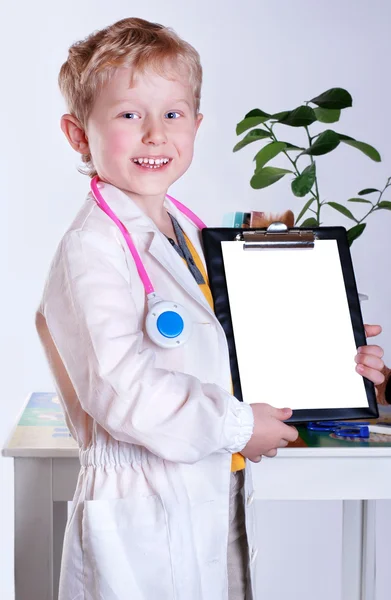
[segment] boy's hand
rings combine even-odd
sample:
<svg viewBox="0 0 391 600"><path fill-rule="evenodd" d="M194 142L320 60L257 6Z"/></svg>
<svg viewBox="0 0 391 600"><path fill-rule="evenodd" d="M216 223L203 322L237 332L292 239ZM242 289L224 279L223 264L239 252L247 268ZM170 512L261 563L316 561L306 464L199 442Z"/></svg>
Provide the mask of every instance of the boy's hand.
<svg viewBox="0 0 391 600"><path fill-rule="evenodd" d="M282 422L290 418L292 412L290 408L278 409L264 403L251 405L254 416L254 432L247 445L239 452L253 462L260 462L262 455L273 458L277 453L277 449L297 440L298 434L297 429ZM384 363L382 359L384 352L379 345L367 345L357 349L357 354L355 358L357 372L371 381L376 385L383 383L385 378L383 373ZM378 325L365 325L366 337L373 337L380 334L383 329Z"/></svg>
<svg viewBox="0 0 391 600"><path fill-rule="evenodd" d="M382 371L384 367L384 363L382 359L384 352L380 346L374 345L367 345L357 349L357 353L355 357L355 362L357 363L356 370L359 374L371 381L376 385L383 383L384 377ZM366 337L373 337L379 335L383 329L378 325L365 325Z"/></svg>
<svg viewBox="0 0 391 600"><path fill-rule="evenodd" d="M269 457L276 456L278 448L284 447L290 442L294 442L298 437L298 432L295 427L287 425L283 421L290 418L292 414L292 410L287 408L283 409L278 409L263 403L251 405L254 417L254 427L252 436L247 444L240 452L244 456L254 462L259 462L262 455Z"/></svg>

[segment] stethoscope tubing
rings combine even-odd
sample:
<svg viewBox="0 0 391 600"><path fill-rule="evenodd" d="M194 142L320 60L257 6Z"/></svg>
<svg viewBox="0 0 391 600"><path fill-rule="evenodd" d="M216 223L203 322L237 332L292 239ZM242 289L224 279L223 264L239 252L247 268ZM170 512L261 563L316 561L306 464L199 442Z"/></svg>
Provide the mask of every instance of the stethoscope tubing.
<svg viewBox="0 0 391 600"><path fill-rule="evenodd" d="M99 189L104 183L99 181L99 177L95 176L91 181L91 190L96 202L99 206L113 221L118 227L123 235L134 260L136 265L137 270L144 287L147 296L154 293L155 291L154 287L149 277L138 252L128 231L112 210L104 199ZM166 195L168 199L172 201L176 207L196 225L200 229L204 229L206 226L204 222L187 207L169 195Z"/></svg>
<svg viewBox="0 0 391 600"><path fill-rule="evenodd" d="M146 332L152 342L165 349L175 348L186 343L192 332L192 319L187 309L179 303L171 301L165 301L157 295L139 254L128 230L106 202L100 190L106 185L96 176L91 181L91 191L94 199L101 210L114 222L121 232L124 238L135 263L138 273L146 293L148 308L145 323ZM207 227L193 212L171 196L167 196L182 213L186 216L200 229Z"/></svg>

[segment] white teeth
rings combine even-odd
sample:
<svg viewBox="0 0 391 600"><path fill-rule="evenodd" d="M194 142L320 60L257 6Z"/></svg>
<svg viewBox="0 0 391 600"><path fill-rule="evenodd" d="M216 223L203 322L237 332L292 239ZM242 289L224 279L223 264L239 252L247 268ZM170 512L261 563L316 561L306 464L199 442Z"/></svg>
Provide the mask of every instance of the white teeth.
<svg viewBox="0 0 391 600"><path fill-rule="evenodd" d="M147 158L136 158L132 160L134 163L146 166L146 167L155 168L159 167L168 163L170 159L168 158L155 159Z"/></svg>

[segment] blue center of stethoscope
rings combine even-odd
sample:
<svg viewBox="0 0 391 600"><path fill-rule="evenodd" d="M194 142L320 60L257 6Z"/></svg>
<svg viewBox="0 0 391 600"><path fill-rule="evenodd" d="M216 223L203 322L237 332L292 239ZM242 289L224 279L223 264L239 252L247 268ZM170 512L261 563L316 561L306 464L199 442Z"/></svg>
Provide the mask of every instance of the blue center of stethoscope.
<svg viewBox="0 0 391 600"><path fill-rule="evenodd" d="M158 318L156 324L159 332L165 337L169 338L173 338L179 336L182 332L184 328L184 322L181 316L177 313L173 311L164 311Z"/></svg>

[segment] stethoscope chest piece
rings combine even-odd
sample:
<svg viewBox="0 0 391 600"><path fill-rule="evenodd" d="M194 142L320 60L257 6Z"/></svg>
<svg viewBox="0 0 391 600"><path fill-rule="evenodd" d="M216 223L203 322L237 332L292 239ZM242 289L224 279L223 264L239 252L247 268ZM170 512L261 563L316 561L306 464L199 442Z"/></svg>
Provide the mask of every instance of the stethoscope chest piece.
<svg viewBox="0 0 391 600"><path fill-rule="evenodd" d="M154 292L148 295L148 313L146 317L146 330L150 339L159 346L163 348L173 348L181 346L189 339L192 329L192 320L187 310L178 303L170 301L165 301L159 298Z"/></svg>

